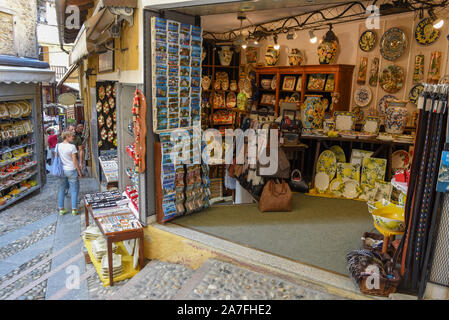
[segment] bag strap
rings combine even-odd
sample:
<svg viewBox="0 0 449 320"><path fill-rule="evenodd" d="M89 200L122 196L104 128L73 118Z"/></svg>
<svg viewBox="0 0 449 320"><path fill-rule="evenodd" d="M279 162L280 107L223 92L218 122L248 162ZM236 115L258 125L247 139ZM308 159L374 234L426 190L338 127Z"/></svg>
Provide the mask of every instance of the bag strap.
<svg viewBox="0 0 449 320"><path fill-rule="evenodd" d="M277 193L274 189L274 184L276 184L274 180L270 180L270 191L273 195L278 196L283 195L287 193L287 185L285 181L282 181L282 183L276 183L282 185L282 189L281 192ZM277 179L275 180L279 182L279 180Z"/></svg>
<svg viewBox="0 0 449 320"><path fill-rule="evenodd" d="M302 178L302 175L299 169L295 169L292 171L291 178L293 181L295 174L298 174L299 176L299 180L303 179Z"/></svg>

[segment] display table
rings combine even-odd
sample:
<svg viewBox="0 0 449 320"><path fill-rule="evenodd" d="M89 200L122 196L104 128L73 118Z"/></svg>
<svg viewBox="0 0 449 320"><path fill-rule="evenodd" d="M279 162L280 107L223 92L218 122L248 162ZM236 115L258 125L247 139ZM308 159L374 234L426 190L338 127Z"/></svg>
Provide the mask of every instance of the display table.
<svg viewBox="0 0 449 320"><path fill-rule="evenodd" d="M400 142L388 140L381 140L373 138L362 138L358 137L357 139L351 138L347 138L339 137L333 138L326 136L301 135L300 140L316 141L315 154L314 156L313 169L311 188L314 188L315 176L316 168L318 160L320 153L320 149L322 144L326 145L327 142L346 142L350 144L350 150L352 151L353 143L369 144L378 146L371 157L376 157L385 147L387 150L387 181L391 180L391 167L392 159L393 147L401 145L404 146L410 146L414 144L413 142Z"/></svg>
<svg viewBox="0 0 449 320"><path fill-rule="evenodd" d="M100 218L96 218L93 213L92 208L84 199L85 205L85 211L86 227L89 226L89 214L95 222L105 238L107 242L107 246L108 248L107 252L108 256L109 274L109 283L112 287L114 282L113 276L112 257L112 243L127 240L135 239L139 239L139 264L142 269L144 265L144 237L143 227L139 226L129 230L120 231L116 232L105 232L102 223L98 222ZM132 211L128 213L133 214Z"/></svg>

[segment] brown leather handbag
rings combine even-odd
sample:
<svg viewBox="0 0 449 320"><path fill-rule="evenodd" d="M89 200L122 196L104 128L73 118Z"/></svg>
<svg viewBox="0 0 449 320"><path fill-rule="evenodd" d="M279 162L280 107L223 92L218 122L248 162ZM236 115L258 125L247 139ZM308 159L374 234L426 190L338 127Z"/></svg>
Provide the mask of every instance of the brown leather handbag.
<svg viewBox="0 0 449 320"><path fill-rule="evenodd" d="M283 212L292 210L292 193L288 184L284 181L280 182L273 180L269 180L264 187L259 203L259 210L262 212Z"/></svg>

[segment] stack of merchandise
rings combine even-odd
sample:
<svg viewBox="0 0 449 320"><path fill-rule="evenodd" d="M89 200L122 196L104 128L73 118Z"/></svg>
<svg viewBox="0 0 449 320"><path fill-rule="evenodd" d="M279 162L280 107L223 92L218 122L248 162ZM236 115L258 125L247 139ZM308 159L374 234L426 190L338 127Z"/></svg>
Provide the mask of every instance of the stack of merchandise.
<svg viewBox="0 0 449 320"><path fill-rule="evenodd" d="M107 243L104 237L100 237L91 242L92 246L92 252L96 260L100 261L106 254L107 257ZM113 253L116 253L118 246L114 243L112 243L112 249Z"/></svg>
<svg viewBox="0 0 449 320"><path fill-rule="evenodd" d="M100 230L97 226L93 225L91 225L86 228L86 229L82 234L85 240L95 240L102 235Z"/></svg>
<svg viewBox="0 0 449 320"><path fill-rule="evenodd" d="M113 254L112 257L113 277L119 276L123 272L122 257L120 254ZM104 256L101 261L101 268L102 276L105 278L109 277L109 268L108 257Z"/></svg>

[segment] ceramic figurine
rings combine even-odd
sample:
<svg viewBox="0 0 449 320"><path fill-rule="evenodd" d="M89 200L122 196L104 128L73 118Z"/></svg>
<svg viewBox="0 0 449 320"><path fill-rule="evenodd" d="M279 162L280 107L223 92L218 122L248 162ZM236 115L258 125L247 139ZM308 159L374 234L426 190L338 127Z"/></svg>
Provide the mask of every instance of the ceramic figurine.
<svg viewBox="0 0 449 320"><path fill-rule="evenodd" d="M408 101L404 100L388 99L386 103L387 103L385 123L385 132L392 134L402 134L404 130L407 123L408 112L406 106Z"/></svg>
<svg viewBox="0 0 449 320"><path fill-rule="evenodd" d="M220 52L219 50L219 54L220 64L223 66L229 66L232 60L233 53L230 46L222 46Z"/></svg>
<svg viewBox="0 0 449 320"><path fill-rule="evenodd" d="M290 66L300 66L304 61L304 57L302 53L299 49L294 48L292 49L291 49L288 55L288 61Z"/></svg>
<svg viewBox="0 0 449 320"><path fill-rule="evenodd" d="M304 128L309 129L321 129L323 125L323 121L325 112L325 108L321 99L322 97L318 95L306 95L303 103L301 106L301 119Z"/></svg>
<svg viewBox="0 0 449 320"><path fill-rule="evenodd" d="M233 91L237 91L238 86L237 85L237 81L235 80L231 80L230 86L230 90Z"/></svg>
<svg viewBox="0 0 449 320"><path fill-rule="evenodd" d="M275 50L273 45L269 45L268 44L267 49L265 56L265 59L267 66L274 66L279 62L280 54L279 50Z"/></svg>

